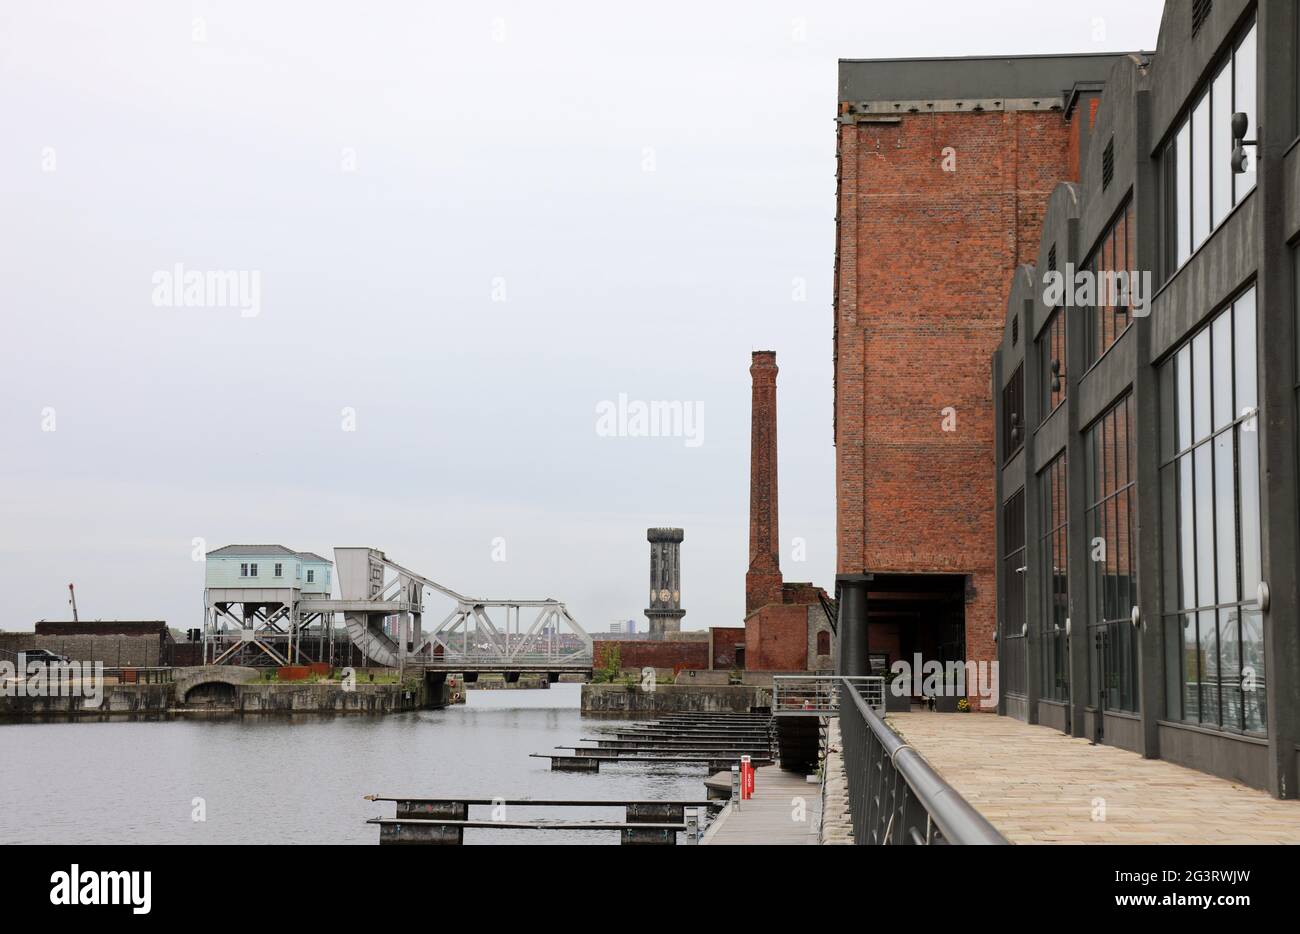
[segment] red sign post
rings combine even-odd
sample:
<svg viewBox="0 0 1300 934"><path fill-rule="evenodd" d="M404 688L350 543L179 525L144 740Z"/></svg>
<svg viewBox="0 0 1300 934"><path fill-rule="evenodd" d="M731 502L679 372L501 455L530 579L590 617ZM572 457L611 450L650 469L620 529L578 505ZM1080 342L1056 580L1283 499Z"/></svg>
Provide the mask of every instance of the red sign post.
<svg viewBox="0 0 1300 934"><path fill-rule="evenodd" d="M742 755L740 764L741 792L741 796L742 800L747 800L753 797L755 772L750 755Z"/></svg>

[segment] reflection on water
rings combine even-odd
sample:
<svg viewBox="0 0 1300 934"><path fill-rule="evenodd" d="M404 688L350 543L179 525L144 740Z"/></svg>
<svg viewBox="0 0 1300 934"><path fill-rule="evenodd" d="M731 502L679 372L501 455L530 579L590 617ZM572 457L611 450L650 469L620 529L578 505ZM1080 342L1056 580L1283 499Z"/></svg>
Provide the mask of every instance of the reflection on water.
<svg viewBox="0 0 1300 934"><path fill-rule="evenodd" d="M528 757L589 736L610 721L579 716L580 685L555 685L549 690L469 691L469 704L443 710L375 717L347 716L287 719L270 715L221 720L18 724L0 725L0 841L7 843L377 843L378 829L363 822L370 816L393 817L393 804L362 801L363 794L427 796L460 794L474 797L704 799L704 769L697 766L604 765L598 774L550 772L548 760ZM618 843L618 834L479 830L466 832L466 843ZM565 809L534 816L615 819L621 811ZM196 797L204 800L207 821L192 821ZM510 817L533 816L513 808Z"/></svg>

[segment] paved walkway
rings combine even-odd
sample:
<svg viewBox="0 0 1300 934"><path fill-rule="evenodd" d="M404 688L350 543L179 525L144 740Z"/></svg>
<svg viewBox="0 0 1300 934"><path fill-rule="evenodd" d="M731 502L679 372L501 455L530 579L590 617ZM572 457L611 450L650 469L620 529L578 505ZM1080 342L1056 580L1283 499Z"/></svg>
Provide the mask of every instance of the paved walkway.
<svg viewBox="0 0 1300 934"><path fill-rule="evenodd" d="M988 714L890 713L888 723L1012 843L1227 844L1300 843L1300 800L1280 801L1262 792L1161 760L1145 759L1136 754L1110 746L1092 746L1087 739L1069 737L1052 729Z"/></svg>
<svg viewBox="0 0 1300 934"><path fill-rule="evenodd" d="M730 802L710 827L701 841L703 845L816 845L820 814L820 785L806 780L802 774L782 771L777 765L760 767L756 770L754 796L744 802Z"/></svg>

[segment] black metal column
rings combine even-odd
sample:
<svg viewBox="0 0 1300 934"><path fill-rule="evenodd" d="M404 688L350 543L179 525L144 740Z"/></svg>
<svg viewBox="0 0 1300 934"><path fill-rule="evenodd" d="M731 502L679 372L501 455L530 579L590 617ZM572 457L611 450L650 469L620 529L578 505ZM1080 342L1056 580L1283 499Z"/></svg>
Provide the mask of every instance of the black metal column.
<svg viewBox="0 0 1300 934"><path fill-rule="evenodd" d="M1161 513L1159 463L1159 445L1144 440L1159 438L1160 413L1157 372L1150 362L1151 330L1149 318L1134 318L1138 368L1134 378L1134 400L1138 437L1135 446L1137 499L1134 561L1137 569L1137 600L1141 623L1135 635L1139 646L1138 677L1139 709L1142 727L1141 751L1145 758L1159 757L1159 720L1164 718L1163 602L1161 586ZM1159 229L1156 167L1154 161L1143 156L1137 159L1135 186L1136 223L1139 231ZM1135 96L1138 154L1150 152L1150 91L1139 91ZM1157 237L1138 237L1136 261L1137 269L1154 271L1158 268Z"/></svg>
<svg viewBox="0 0 1300 934"><path fill-rule="evenodd" d="M1068 590L1067 644L1069 655L1068 676L1069 680L1070 734L1078 738L1085 735L1085 709L1089 702L1089 649L1088 624L1092 611L1088 600L1090 566L1086 514L1086 487L1087 475L1083 437L1080 431L1080 381L1086 368L1087 320L1085 310L1074 308L1066 311L1067 434ZM1068 224L1066 258L1071 262L1080 262L1079 223L1073 218Z"/></svg>
<svg viewBox="0 0 1300 934"><path fill-rule="evenodd" d="M868 655L869 647L867 615L869 577L865 575L838 575L837 580L839 657L837 674L848 676L865 676L871 674Z"/></svg>
<svg viewBox="0 0 1300 934"><path fill-rule="evenodd" d="M1025 541L1024 615L1025 623L1024 652L1026 708L1025 719L1030 725L1039 723L1039 700L1041 696L1041 663L1043 590L1049 583L1042 579L1042 513L1040 484L1037 469L1036 430L1042 419L1042 377L1035 352L1037 336L1033 329L1035 302L1032 297L1023 303L1021 312L1026 338L1024 345L1024 440L1023 462ZM1036 269L1035 282L1041 284L1041 278Z"/></svg>
<svg viewBox="0 0 1300 934"><path fill-rule="evenodd" d="M994 445L995 525L994 548L995 588L994 638L999 674L999 683L997 695L997 715L1004 716L1008 713L1001 673L1006 665L1003 618L1006 611L1008 583L1002 558L1005 550L1004 534L1005 520L1005 510L1002 462L1002 433L1006 416L1002 403L1003 369L1003 351L1000 347L992 356L992 375L994 423Z"/></svg>

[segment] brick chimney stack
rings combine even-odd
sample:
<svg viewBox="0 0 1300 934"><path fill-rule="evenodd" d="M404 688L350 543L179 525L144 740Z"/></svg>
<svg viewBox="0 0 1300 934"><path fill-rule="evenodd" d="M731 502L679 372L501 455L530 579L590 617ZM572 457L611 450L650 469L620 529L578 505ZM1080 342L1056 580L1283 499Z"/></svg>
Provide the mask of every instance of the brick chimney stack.
<svg viewBox="0 0 1300 934"><path fill-rule="evenodd" d="M765 605L782 602L782 577L779 564L776 397L776 377L778 372L775 351L755 351L752 355L751 375L752 381L751 486L750 503L750 562L746 577L746 616Z"/></svg>

